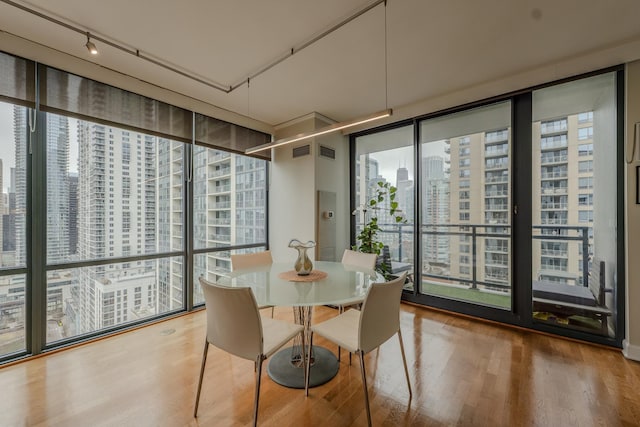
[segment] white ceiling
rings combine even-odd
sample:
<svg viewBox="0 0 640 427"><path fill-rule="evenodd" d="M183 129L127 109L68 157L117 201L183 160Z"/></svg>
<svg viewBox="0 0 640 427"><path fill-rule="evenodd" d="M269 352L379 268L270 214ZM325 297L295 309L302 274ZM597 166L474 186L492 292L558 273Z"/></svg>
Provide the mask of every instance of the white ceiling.
<svg viewBox="0 0 640 427"><path fill-rule="evenodd" d="M91 57L83 45L87 41L82 35L21 10L0 0L0 30L220 107L274 125L315 111L338 121L353 119L388 107L395 108L500 80L529 70L552 65L564 60L601 52L599 66L613 65L640 57L640 52L623 52L615 48L640 41L640 0L389 0L386 7L387 75L385 80L385 6L381 4L253 79L248 91L245 83L230 93L219 91L97 42L101 54ZM186 1L164 0L33 0L29 2L15 1L97 35L224 86L231 86L245 81L248 76L368 5L373 0L194 0ZM559 71L559 75L573 73L571 69Z"/></svg>

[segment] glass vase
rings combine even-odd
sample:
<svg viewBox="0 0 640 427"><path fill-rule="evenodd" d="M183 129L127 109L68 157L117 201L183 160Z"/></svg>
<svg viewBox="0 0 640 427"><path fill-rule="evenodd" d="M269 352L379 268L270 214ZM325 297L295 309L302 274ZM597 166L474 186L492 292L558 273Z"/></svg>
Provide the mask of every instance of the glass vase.
<svg viewBox="0 0 640 427"><path fill-rule="evenodd" d="M298 256L295 262L294 267L298 275L303 276L309 275L313 268L312 262L308 256L307 250L316 246L314 241L308 241L307 243L303 243L296 239L292 239L289 243L289 247L296 249L298 252Z"/></svg>

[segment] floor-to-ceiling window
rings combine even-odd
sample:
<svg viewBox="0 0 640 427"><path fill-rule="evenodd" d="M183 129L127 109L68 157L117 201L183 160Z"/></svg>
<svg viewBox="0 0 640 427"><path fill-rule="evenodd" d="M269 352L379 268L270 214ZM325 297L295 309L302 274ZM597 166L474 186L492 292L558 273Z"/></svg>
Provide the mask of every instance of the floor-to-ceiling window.
<svg viewBox="0 0 640 427"><path fill-rule="evenodd" d="M616 68L566 82L551 84L459 108L433 114L355 135L351 139L356 155L351 164L355 184L352 199L361 203L364 190L383 164L392 163L399 177L403 164L393 156L399 147L418 158L410 172L415 208L405 208L416 228L413 259L397 260L415 263L414 286L405 289L404 298L413 302L609 345L621 345L622 303L618 296L624 288L620 275L622 259L621 174L621 140L623 71ZM354 239L359 230L357 226L351 231Z"/></svg>
<svg viewBox="0 0 640 427"><path fill-rule="evenodd" d="M115 127L48 113L45 124L47 193L46 243L47 275L47 343L85 334L178 310L184 308L183 259L183 204L184 184L183 173L184 143Z"/></svg>
<svg viewBox="0 0 640 427"><path fill-rule="evenodd" d="M5 355L26 350L26 320L27 316L26 295L26 183L27 131L28 109L18 105L0 102L0 180L2 191L0 202L1 233L0 244L0 359Z"/></svg>
<svg viewBox="0 0 640 427"><path fill-rule="evenodd" d="M270 140L267 135L43 65L0 53L0 225L0 361L31 354L191 308L203 304L197 277L204 276L215 280L215 272L229 270L229 254L267 248L267 153L258 158L235 154Z"/></svg>
<svg viewBox="0 0 640 427"><path fill-rule="evenodd" d="M215 281L219 275L231 271L230 254L253 252L266 249L267 240L266 231L266 189L267 161L203 147L196 147L194 154L194 247L196 251L194 258L194 277ZM204 298L199 283L194 283L194 303L204 303Z"/></svg>
<svg viewBox="0 0 640 427"><path fill-rule="evenodd" d="M616 306L615 282L618 268L616 258L617 237L616 232L616 166L616 73L607 73L588 78L534 91L533 96L532 139L532 250L533 318L535 322L547 323L570 329L615 336Z"/></svg>
<svg viewBox="0 0 640 427"><path fill-rule="evenodd" d="M357 235L372 217L376 217L378 228L376 240L383 244L383 250L388 250L392 266L398 272L405 270L412 274L415 255L413 217L414 219L415 194L414 183L415 179L413 133L413 126L403 126L382 132L358 137L356 141L355 169L356 181L353 213L356 225L355 234ZM390 200L390 195L383 195L384 200L372 211L370 204L371 199L378 196L378 188L387 183L396 188L394 200ZM391 203L397 203L397 215L405 219L398 221L390 214ZM413 283L408 280L405 289L413 289Z"/></svg>
<svg viewBox="0 0 640 427"><path fill-rule="evenodd" d="M511 309L511 253L510 249L511 223L510 207L511 185L511 104L507 101L454 114L422 121L419 126L421 161L421 246L422 268L420 293L506 309Z"/></svg>

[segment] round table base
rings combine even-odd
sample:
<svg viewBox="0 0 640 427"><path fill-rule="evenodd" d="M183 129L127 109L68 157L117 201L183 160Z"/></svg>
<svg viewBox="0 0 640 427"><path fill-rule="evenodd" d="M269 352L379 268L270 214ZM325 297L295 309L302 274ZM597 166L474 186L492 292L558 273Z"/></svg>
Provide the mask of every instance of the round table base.
<svg viewBox="0 0 640 427"><path fill-rule="evenodd" d="M300 389L304 388L304 373L302 369L291 362L292 347L281 350L272 356L268 364L267 371L270 377L277 383L283 386ZM337 374L339 366L336 356L332 352L325 348L317 346L313 346L314 362L310 371L309 387L313 387L321 385L329 381Z"/></svg>

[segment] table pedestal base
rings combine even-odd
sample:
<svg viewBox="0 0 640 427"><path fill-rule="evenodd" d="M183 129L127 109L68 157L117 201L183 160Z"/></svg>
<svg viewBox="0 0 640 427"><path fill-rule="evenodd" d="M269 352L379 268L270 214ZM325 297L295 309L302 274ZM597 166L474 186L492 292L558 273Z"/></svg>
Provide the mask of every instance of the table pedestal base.
<svg viewBox="0 0 640 427"><path fill-rule="evenodd" d="M304 373L301 364L292 361L292 353L295 349L288 347L271 356L268 364L267 371L272 380L281 385L291 388L303 389L305 387L304 380ZM339 364L335 355L329 350L323 347L313 346L312 353L313 362L309 381L309 387L313 387L321 385L332 379L338 373Z"/></svg>

